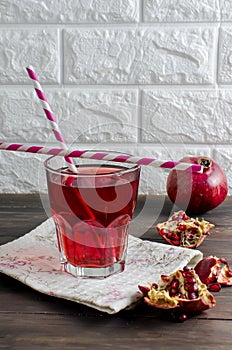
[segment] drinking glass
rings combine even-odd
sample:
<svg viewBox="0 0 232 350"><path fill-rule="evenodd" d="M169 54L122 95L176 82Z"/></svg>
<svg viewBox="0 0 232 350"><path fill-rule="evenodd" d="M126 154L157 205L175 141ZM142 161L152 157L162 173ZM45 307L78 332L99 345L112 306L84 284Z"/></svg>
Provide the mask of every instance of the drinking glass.
<svg viewBox="0 0 232 350"><path fill-rule="evenodd" d="M60 258L63 270L75 276L90 277L106 277L124 270L128 241L128 230L136 205L140 173L140 165L108 162L86 159L78 159L78 164L76 165L77 173L70 172L62 157L54 156L45 161L48 191L51 213L55 224Z"/></svg>

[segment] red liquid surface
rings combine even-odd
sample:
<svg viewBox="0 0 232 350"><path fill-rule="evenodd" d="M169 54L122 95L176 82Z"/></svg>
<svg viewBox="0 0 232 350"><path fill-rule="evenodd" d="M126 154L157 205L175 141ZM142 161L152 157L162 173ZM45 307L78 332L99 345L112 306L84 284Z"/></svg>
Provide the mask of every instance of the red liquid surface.
<svg viewBox="0 0 232 350"><path fill-rule="evenodd" d="M133 214L136 204L139 176L139 169L133 173L118 174L117 172L124 168L95 167L79 167L79 173L92 174L91 176L80 176L77 180L69 174L65 175L49 174L47 179L51 211L56 225L59 247L60 251L63 251L68 262L75 266L86 267L106 267L112 265L117 261L121 261L124 248L127 243L127 234L128 226ZM97 172L97 176L93 175Z"/></svg>

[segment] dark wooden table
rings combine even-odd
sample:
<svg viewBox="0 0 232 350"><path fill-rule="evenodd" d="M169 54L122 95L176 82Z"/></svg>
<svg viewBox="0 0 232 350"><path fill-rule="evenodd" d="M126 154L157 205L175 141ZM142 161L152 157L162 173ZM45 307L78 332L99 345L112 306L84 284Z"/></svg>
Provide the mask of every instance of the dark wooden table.
<svg viewBox="0 0 232 350"><path fill-rule="evenodd" d="M164 317L156 310L143 304L139 305L134 310L126 310L114 315L108 315L78 304L44 295L0 273L0 349L66 349L94 350L110 349L131 349L135 350L164 349L228 350L232 349L232 287L223 288L219 293L214 293L217 303L216 307L192 318L183 323L175 323ZM0 195L0 245L19 237L34 228L47 218L40 196L32 195ZM221 206L203 216L216 225L211 234L199 248L205 256L212 255L227 258L232 267L232 199L228 198ZM140 230L147 228L143 238L161 242L160 238L153 227L146 227L146 219L152 216L156 210L163 206L157 221L166 220L173 208L172 204L166 199L164 206L161 199L155 197L150 200L146 215L141 220ZM139 202L137 211L139 212L144 204L144 197Z"/></svg>

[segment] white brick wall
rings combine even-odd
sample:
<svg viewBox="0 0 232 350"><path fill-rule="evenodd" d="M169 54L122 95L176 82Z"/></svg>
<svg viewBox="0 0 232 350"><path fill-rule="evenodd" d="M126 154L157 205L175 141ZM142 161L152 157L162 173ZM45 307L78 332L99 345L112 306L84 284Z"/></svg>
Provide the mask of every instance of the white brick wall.
<svg viewBox="0 0 232 350"><path fill-rule="evenodd" d="M226 172L232 195L232 122L232 2L224 0L46 0L42 2L31 0L0 0L0 141L52 145L57 145L25 70L25 66L33 64L68 144L73 147L107 149L160 158L177 160L187 154L209 155L219 162ZM46 192L46 186L43 165L44 156L0 151L0 192L13 193ZM164 194L167 171L146 167L142 172L140 192Z"/></svg>

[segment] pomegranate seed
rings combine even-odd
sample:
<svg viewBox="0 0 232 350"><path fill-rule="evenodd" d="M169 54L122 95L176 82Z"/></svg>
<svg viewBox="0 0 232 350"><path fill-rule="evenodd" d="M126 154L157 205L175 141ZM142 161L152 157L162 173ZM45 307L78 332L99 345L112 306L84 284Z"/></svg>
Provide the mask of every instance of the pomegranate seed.
<svg viewBox="0 0 232 350"><path fill-rule="evenodd" d="M187 266L186 265L183 269L183 271L186 271L184 272L189 271L190 271L189 267Z"/></svg>
<svg viewBox="0 0 232 350"><path fill-rule="evenodd" d="M188 298L189 300L193 300L198 298L198 295L194 292L189 292L188 294Z"/></svg>
<svg viewBox="0 0 232 350"><path fill-rule="evenodd" d="M214 283L208 286L208 290L214 292L219 292L221 289L221 285L218 283Z"/></svg>
<svg viewBox="0 0 232 350"><path fill-rule="evenodd" d="M176 239L176 241L180 239L180 235L177 233L173 233L171 239L175 241Z"/></svg>
<svg viewBox="0 0 232 350"><path fill-rule="evenodd" d="M179 223L178 228L180 231L185 231L186 229L186 225L182 224L180 224Z"/></svg>
<svg viewBox="0 0 232 350"><path fill-rule="evenodd" d="M171 288L175 290L178 290L179 285L179 281L176 279L174 279L171 283Z"/></svg>
<svg viewBox="0 0 232 350"><path fill-rule="evenodd" d="M187 315L176 309L172 311L171 314L171 319L175 322L183 322L187 319Z"/></svg>
<svg viewBox="0 0 232 350"><path fill-rule="evenodd" d="M138 287L143 294L143 296L147 296L149 291L150 291L150 288L149 287L145 287L140 285Z"/></svg>
<svg viewBox="0 0 232 350"><path fill-rule="evenodd" d="M198 287L197 284L190 283L186 283L185 286L185 290L189 292L196 292L198 291Z"/></svg>
<svg viewBox="0 0 232 350"><path fill-rule="evenodd" d="M180 314L179 317L179 321L182 322L186 321L187 319L187 315L185 314Z"/></svg>
<svg viewBox="0 0 232 350"><path fill-rule="evenodd" d="M186 278L187 277L192 277L192 273L190 269L189 271L185 271L181 274Z"/></svg>
<svg viewBox="0 0 232 350"><path fill-rule="evenodd" d="M177 293L175 293L170 296L175 297L177 297L181 299L186 299L185 295L181 293L175 292Z"/></svg>
<svg viewBox="0 0 232 350"><path fill-rule="evenodd" d="M152 288L157 289L158 289L158 284L154 283L152 284Z"/></svg>
<svg viewBox="0 0 232 350"><path fill-rule="evenodd" d="M186 299L186 296L185 295L180 293L179 296L179 298L184 299Z"/></svg>
<svg viewBox="0 0 232 350"><path fill-rule="evenodd" d="M162 278L163 282L168 282L168 276L166 275L161 275L161 280Z"/></svg>
<svg viewBox="0 0 232 350"><path fill-rule="evenodd" d="M172 233L170 232L166 233L165 235L168 239L172 239Z"/></svg>
<svg viewBox="0 0 232 350"><path fill-rule="evenodd" d="M189 218L185 212L183 215L183 219L185 222L188 218L189 220Z"/></svg>
<svg viewBox="0 0 232 350"><path fill-rule="evenodd" d="M192 276L186 276L184 280L186 284L187 283L191 283L189 284L194 283L196 282L196 281L194 277Z"/></svg>
<svg viewBox="0 0 232 350"><path fill-rule="evenodd" d="M176 293L178 292L174 293L170 296L175 297L180 297L180 293Z"/></svg>
<svg viewBox="0 0 232 350"><path fill-rule="evenodd" d="M176 246L179 246L180 245L180 241L178 240L171 240L171 243Z"/></svg>
<svg viewBox="0 0 232 350"><path fill-rule="evenodd" d="M164 228L162 228L161 231L160 231L162 235L165 235L169 234L169 230L168 230Z"/></svg>

